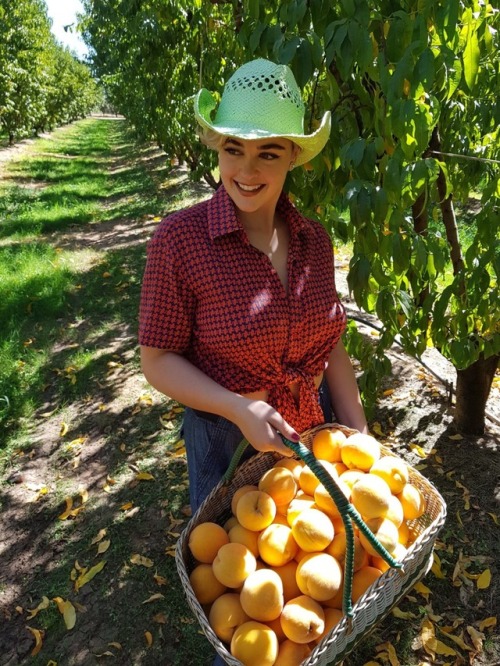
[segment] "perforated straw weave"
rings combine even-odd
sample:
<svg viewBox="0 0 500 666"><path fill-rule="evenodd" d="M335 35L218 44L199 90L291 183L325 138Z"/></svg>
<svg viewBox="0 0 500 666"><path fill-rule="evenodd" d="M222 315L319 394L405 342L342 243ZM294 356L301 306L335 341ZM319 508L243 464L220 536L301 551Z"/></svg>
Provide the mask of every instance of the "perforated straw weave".
<svg viewBox="0 0 500 666"><path fill-rule="evenodd" d="M354 614L351 632L345 616L314 649L310 656L303 661L301 666L336 666L380 623L431 567L434 543L446 517L446 506L442 497L433 485L412 467L408 465L410 482L421 491L425 500L425 512L421 517L408 523L411 532L415 538L403 560L404 574L391 568L377 580L353 606ZM239 467L229 486L225 486L221 483L214 489L192 518L178 540L176 548L176 566L188 603L207 638L224 661L231 666L242 666L241 662L232 656L225 645L219 640L210 626L203 610L196 598L189 580L189 575L196 564L188 548L189 535L196 525L206 521L212 521L223 525L231 515L231 499L237 489L246 484L257 484L264 472L271 468L281 456L273 453L259 453ZM314 435L323 428L334 427L341 429L347 436L355 431L338 424L324 424L308 431L302 435L301 440L310 450ZM388 449L381 445L382 455L395 455Z"/></svg>
<svg viewBox="0 0 500 666"><path fill-rule="evenodd" d="M205 89L200 90L195 99L194 105L196 118L201 126L227 136L245 139L280 138L289 138L302 149L295 162L297 166L310 160L321 151L329 138L331 124L330 112L325 113L318 129L307 136L304 132L304 117L305 109L301 94L292 72L288 66L276 64L264 59L258 59L241 66L227 82L214 120L210 117L216 106L216 101L210 92Z"/></svg>

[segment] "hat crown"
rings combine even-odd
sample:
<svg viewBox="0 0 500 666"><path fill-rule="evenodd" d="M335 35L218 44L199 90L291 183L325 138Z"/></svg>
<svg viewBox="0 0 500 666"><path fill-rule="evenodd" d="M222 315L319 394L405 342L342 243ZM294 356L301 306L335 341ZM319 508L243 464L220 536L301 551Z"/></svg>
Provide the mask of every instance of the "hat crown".
<svg viewBox="0 0 500 666"><path fill-rule="evenodd" d="M259 59L241 66L226 83L221 101L215 119L215 124L227 127L252 127L266 133L275 134L302 134L304 122L304 106L301 95L290 68L285 65L279 65L263 59Z"/></svg>

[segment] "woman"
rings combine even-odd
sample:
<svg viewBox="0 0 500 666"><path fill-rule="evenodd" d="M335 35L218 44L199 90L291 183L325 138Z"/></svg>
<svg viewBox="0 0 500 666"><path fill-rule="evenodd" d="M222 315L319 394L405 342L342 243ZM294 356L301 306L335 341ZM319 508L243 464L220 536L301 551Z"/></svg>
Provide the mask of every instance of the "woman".
<svg viewBox="0 0 500 666"><path fill-rule="evenodd" d="M244 64L227 82L214 121L210 118L216 104L209 91L201 90L194 101L201 139L218 151L221 185L211 199L171 215L162 222L149 245L141 299L140 330L141 359L144 375L154 387L187 407L183 425L189 472L191 505L194 512L226 471L234 450L244 436L256 451L273 450L290 455L279 434L298 442L301 431L332 419L329 393L337 421L366 433L367 427L352 366L340 339L345 326L345 312L335 292L332 243L320 224L302 217L282 191L288 171L312 159L326 144L330 130L330 112L325 113L319 128L313 134L304 134L304 104L290 68L261 59Z"/></svg>

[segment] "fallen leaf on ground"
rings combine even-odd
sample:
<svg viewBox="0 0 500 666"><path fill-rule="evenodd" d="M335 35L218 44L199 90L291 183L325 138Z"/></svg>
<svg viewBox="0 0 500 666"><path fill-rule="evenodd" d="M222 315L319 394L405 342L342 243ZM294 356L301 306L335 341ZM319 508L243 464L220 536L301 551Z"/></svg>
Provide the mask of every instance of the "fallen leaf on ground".
<svg viewBox="0 0 500 666"><path fill-rule="evenodd" d="M433 562L431 570L437 578L444 579L446 578L441 569L441 561L439 557L436 553L437 552L433 552Z"/></svg>
<svg viewBox="0 0 500 666"><path fill-rule="evenodd" d="M421 582L419 582L415 584L413 589L422 596L428 601L429 597L432 593L430 589L424 584Z"/></svg>
<svg viewBox="0 0 500 666"><path fill-rule="evenodd" d="M119 650L123 649L122 648L122 645L118 642L111 642L107 644L109 645L107 646L113 647Z"/></svg>
<svg viewBox="0 0 500 666"><path fill-rule="evenodd" d="M471 626L467 626L467 630L475 648L478 652L482 652L483 646L483 642L486 636L482 632L478 632L475 628Z"/></svg>
<svg viewBox="0 0 500 666"><path fill-rule="evenodd" d="M146 631L144 633L148 647L151 647L153 643L153 637L151 633L152 632Z"/></svg>
<svg viewBox="0 0 500 666"><path fill-rule="evenodd" d="M42 647L43 643L43 637L44 633L43 630L34 629L28 626L26 628L31 632L35 639L35 645L31 652L31 656L36 656L40 651Z"/></svg>
<svg viewBox="0 0 500 666"><path fill-rule="evenodd" d="M160 624L166 624L166 617L165 613L161 612L153 616L153 621Z"/></svg>
<svg viewBox="0 0 500 666"><path fill-rule="evenodd" d="M97 556L106 552L110 546L110 541L109 539L99 543L97 550Z"/></svg>
<svg viewBox="0 0 500 666"><path fill-rule="evenodd" d="M142 604L146 604L160 599L164 599L165 598L163 594L159 593L156 593L151 596L146 600L142 602Z"/></svg>
<svg viewBox="0 0 500 666"><path fill-rule="evenodd" d="M95 545L95 544L100 542L106 536L107 532L106 528L102 528L94 538L91 542L91 545Z"/></svg>
<svg viewBox="0 0 500 666"><path fill-rule="evenodd" d="M494 627L497 625L497 618L495 617L489 617L479 622L478 626L479 626L480 631L484 631L485 628L489 628Z"/></svg>
<svg viewBox="0 0 500 666"><path fill-rule="evenodd" d="M34 609L26 611L28 612L27 620L31 620L33 618L42 610L44 610L48 608L50 604L50 600L46 596L42 596L42 600L38 606Z"/></svg>
<svg viewBox="0 0 500 666"><path fill-rule="evenodd" d="M464 642L462 635L458 636L455 635L451 633L451 629L450 631L446 631L445 628L440 628L438 625L438 629L454 642L462 649L466 651L470 651L472 648Z"/></svg>
<svg viewBox="0 0 500 666"><path fill-rule="evenodd" d="M156 573L153 577L158 586L163 586L167 584L167 579L157 574Z"/></svg>
<svg viewBox="0 0 500 666"><path fill-rule="evenodd" d="M69 427L67 423L66 422L62 422L60 428L59 435L60 437L64 437L67 433L69 429Z"/></svg>
<svg viewBox="0 0 500 666"><path fill-rule="evenodd" d="M73 629L76 623L76 611L74 606L69 600L65 600L60 597L56 597L52 600L55 601L58 607L59 612L63 615L66 627L69 630Z"/></svg>
<svg viewBox="0 0 500 666"><path fill-rule="evenodd" d="M107 561L103 560L97 564L84 573L83 575L79 576L75 582L75 590L77 591L91 580L104 568Z"/></svg>
<svg viewBox="0 0 500 666"><path fill-rule="evenodd" d="M476 584L478 589L487 589L489 586L491 582L491 573L490 569L485 569L480 575L478 579Z"/></svg>
<svg viewBox="0 0 500 666"><path fill-rule="evenodd" d="M79 507L73 508L73 499L70 497L66 497L65 500L66 504L66 508L64 512L58 516L59 520L65 520L70 517L75 517L84 509L83 505Z"/></svg>
<svg viewBox="0 0 500 666"><path fill-rule="evenodd" d="M136 475L135 479L140 481L142 480L147 481L151 480L155 480L154 476L151 473L147 472L140 472Z"/></svg>
<svg viewBox="0 0 500 666"><path fill-rule="evenodd" d="M392 615L400 619L414 619L418 616L413 613L409 611L407 612L402 611L399 607L396 607L392 609Z"/></svg>
<svg viewBox="0 0 500 666"><path fill-rule="evenodd" d="M152 567L155 563L150 559L146 557L139 554L133 554L130 559L130 562L136 565L138 565L148 567Z"/></svg>
<svg viewBox="0 0 500 666"><path fill-rule="evenodd" d="M410 443L410 449L414 452L420 457L422 458L426 458L427 454L425 450L422 446L415 444Z"/></svg>
<svg viewBox="0 0 500 666"><path fill-rule="evenodd" d="M377 651L381 650L385 650L386 654L391 666L401 666L394 647L392 643L386 642L376 647Z"/></svg>

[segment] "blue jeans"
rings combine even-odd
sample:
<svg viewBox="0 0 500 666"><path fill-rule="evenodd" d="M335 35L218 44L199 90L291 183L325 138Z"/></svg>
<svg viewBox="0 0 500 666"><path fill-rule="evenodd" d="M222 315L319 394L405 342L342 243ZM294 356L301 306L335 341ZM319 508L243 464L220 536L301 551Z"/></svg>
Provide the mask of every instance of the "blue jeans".
<svg viewBox="0 0 500 666"><path fill-rule="evenodd" d="M201 415L190 408L186 408L182 429L182 433L185 443L187 457L191 507L193 514L216 485L217 485L228 468L237 447L244 437L236 425L223 417L218 417L214 415ZM333 418L330 396L326 381L322 381L319 391L319 400L324 416L325 422L332 422ZM241 463L257 452L249 445L241 458Z"/></svg>

